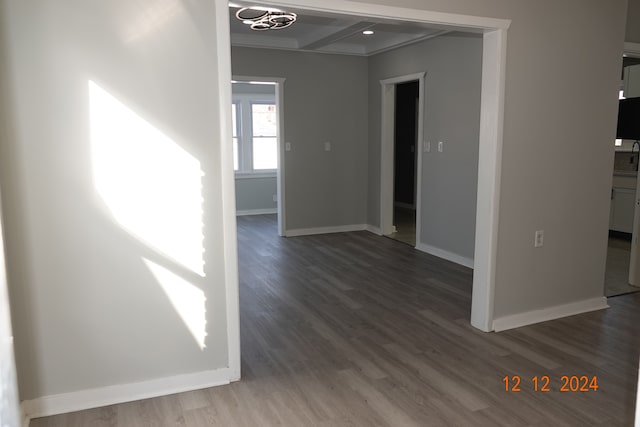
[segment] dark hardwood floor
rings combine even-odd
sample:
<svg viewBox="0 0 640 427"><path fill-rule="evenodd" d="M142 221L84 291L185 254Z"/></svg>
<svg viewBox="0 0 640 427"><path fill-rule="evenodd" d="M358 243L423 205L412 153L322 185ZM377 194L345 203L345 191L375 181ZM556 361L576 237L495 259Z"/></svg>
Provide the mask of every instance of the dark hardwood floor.
<svg viewBox="0 0 640 427"><path fill-rule="evenodd" d="M288 238L277 238L275 216L239 217L240 292L242 351L242 381L226 386L35 420L31 426L446 426L633 426L640 343L640 293L611 298L609 309L498 333L482 333L469 326L472 271L415 250L405 244L363 232ZM560 392L562 375L597 377L598 390ZM506 392L503 376L521 376L520 392ZM535 391L531 377L550 377L549 392Z"/></svg>

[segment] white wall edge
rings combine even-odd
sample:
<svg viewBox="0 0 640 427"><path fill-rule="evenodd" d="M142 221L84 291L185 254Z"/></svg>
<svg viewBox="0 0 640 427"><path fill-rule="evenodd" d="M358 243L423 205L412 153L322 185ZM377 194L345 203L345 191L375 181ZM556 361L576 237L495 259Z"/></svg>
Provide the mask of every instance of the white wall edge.
<svg viewBox="0 0 640 427"><path fill-rule="evenodd" d="M429 254L446 260L469 268L474 268L474 260L470 258L461 256L445 250L432 246L422 243L418 243L415 248L418 250Z"/></svg>
<svg viewBox="0 0 640 427"><path fill-rule="evenodd" d="M371 225L366 225L366 226L365 230L370 232L379 236L381 236L383 235L381 229L378 227Z"/></svg>
<svg viewBox="0 0 640 427"><path fill-rule="evenodd" d="M237 227L235 185L235 172L233 166L233 151L232 144L226 143L219 143L221 192L222 200L222 237L223 241L225 300L227 331L228 368L231 372L228 375L231 380L239 380L241 375L240 346L240 321L237 234ZM215 14L217 75L218 105L220 122L218 137L220 141L232 141L232 119L230 106L232 102L231 48L230 43L229 12L228 2L224 0L215 0L214 5Z"/></svg>
<svg viewBox="0 0 640 427"><path fill-rule="evenodd" d="M493 324L493 329L497 332L520 327L551 320L584 313L609 308L606 297L595 298L576 302L547 308L543 309L530 311L518 314L510 315L494 319Z"/></svg>
<svg viewBox="0 0 640 427"><path fill-rule="evenodd" d="M236 213L237 216L246 216L255 215L272 214L276 214L277 212L277 208L273 208L269 209L265 209L243 210L238 210Z"/></svg>
<svg viewBox="0 0 640 427"><path fill-rule="evenodd" d="M302 236L323 234L338 233L358 231L363 231L367 230L369 226L364 224L354 224L356 225L351 225L328 227L309 228L305 229L299 229L287 230L285 234L286 237L293 237Z"/></svg>
<svg viewBox="0 0 640 427"><path fill-rule="evenodd" d="M228 384L236 379L234 370L226 368L216 370L200 372L158 379L142 382L110 386L42 397L27 401L23 401L21 405L26 419L30 420L35 418L61 414L156 397Z"/></svg>
<svg viewBox="0 0 640 427"><path fill-rule="evenodd" d="M507 30L497 30L484 33L483 39L481 106L478 163L478 173L473 283L472 288L471 321L472 326L486 332L491 331L493 322L497 263L497 255L500 202L501 176L506 72Z"/></svg>
<svg viewBox="0 0 640 427"><path fill-rule="evenodd" d="M638 381L636 397L636 407L635 422L635 426L638 427L640 426L640 374L638 377ZM640 360L639 363L640 365Z"/></svg>

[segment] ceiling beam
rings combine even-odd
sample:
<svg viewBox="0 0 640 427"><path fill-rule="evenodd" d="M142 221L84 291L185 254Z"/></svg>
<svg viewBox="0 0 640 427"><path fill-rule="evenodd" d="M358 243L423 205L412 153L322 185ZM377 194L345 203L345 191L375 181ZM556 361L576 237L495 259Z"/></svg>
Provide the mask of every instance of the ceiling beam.
<svg viewBox="0 0 640 427"><path fill-rule="evenodd" d="M358 22L358 23L351 25L333 33L300 46L299 47L300 49L311 50L317 49L337 42L372 27L377 24L370 22Z"/></svg>
<svg viewBox="0 0 640 427"><path fill-rule="evenodd" d="M450 30L442 30L440 31L436 31L432 33L426 34L419 37L415 37L405 41L397 43L393 43L389 45L370 51L366 53L367 56L374 55L406 46L414 44L431 39L453 32Z"/></svg>

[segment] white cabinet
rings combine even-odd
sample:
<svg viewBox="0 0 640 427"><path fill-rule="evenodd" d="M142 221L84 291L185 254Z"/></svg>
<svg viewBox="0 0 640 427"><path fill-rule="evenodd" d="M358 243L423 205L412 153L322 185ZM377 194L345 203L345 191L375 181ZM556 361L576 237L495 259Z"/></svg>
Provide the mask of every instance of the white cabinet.
<svg viewBox="0 0 640 427"><path fill-rule="evenodd" d="M635 202L635 194L636 190L627 188L614 187L612 190L612 197L610 211L610 229L616 231L630 233L633 231L633 226Z"/></svg>
<svg viewBox="0 0 640 427"><path fill-rule="evenodd" d="M640 97L640 64L636 65L628 66L624 68L624 96L627 98Z"/></svg>

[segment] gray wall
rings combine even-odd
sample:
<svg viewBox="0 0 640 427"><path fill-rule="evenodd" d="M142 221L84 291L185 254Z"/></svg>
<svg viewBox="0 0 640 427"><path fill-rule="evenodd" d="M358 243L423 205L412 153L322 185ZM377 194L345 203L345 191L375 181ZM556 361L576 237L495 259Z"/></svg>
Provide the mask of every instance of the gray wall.
<svg viewBox="0 0 640 427"><path fill-rule="evenodd" d="M626 26L626 34L625 41L628 42L640 43L640 0L628 0L628 8Z"/></svg>
<svg viewBox="0 0 640 427"><path fill-rule="evenodd" d="M266 177L264 178L236 178L236 210L240 212L245 211L273 209L277 209L277 203L273 201L273 195L277 194L277 179L274 177Z"/></svg>
<svg viewBox="0 0 640 427"><path fill-rule="evenodd" d="M287 78L284 84L284 140L292 143L292 150L285 153L286 218L288 230L349 225L366 223L367 171L367 58L236 47L232 49L232 70L234 75ZM324 141L332 142L332 152L324 151Z"/></svg>
<svg viewBox="0 0 640 427"><path fill-rule="evenodd" d="M453 34L412 45L370 58L369 79L369 132L370 136L369 159L369 223L379 226L380 200L380 164L381 80L426 71L424 97L425 101L424 140L432 142L432 150L423 156L422 185L422 219L421 242L466 258L473 259L474 254L478 148L482 46L482 37L462 34ZM444 150L440 154L436 148L436 141L444 141Z"/></svg>
<svg viewBox="0 0 640 427"><path fill-rule="evenodd" d="M434 0L427 3L419 0L397 0L393 6L511 19L513 23L508 31L506 73L504 132L498 236L494 316L499 317L603 296L612 162L617 110L616 95L619 87L626 14L626 0L602 1L567 0L560 3L550 0L532 2L524 0ZM535 230L545 230L545 239L543 248L533 248Z"/></svg>
<svg viewBox="0 0 640 427"><path fill-rule="evenodd" d="M142 25L157 5L152 0L91 2L63 0L54 3L7 1L0 3L0 39L9 45L9 51L0 59L1 75L12 92L2 97L4 117L10 115L13 128L0 144L0 180L3 186L3 211L6 224L7 258L21 397L25 399L228 367L221 213L220 157L213 141L218 141L218 96L214 82L217 74L215 32L210 20L215 16L211 3L177 7L167 25L153 29ZM89 80L95 81L171 141L171 149L198 162L203 175L204 247L205 277L201 277L119 224L112 208L94 183L96 170L92 158ZM145 259L204 292L206 313L206 348L201 350ZM151 181L135 200L143 201L150 192L167 192L167 187ZM156 150L149 150L148 160L140 163L140 178L158 161ZM112 166L125 165L128 157L125 152ZM167 199L169 208L181 202Z"/></svg>

